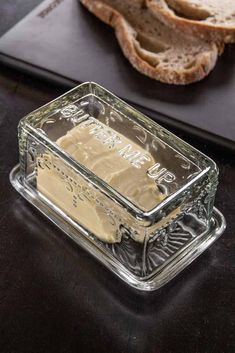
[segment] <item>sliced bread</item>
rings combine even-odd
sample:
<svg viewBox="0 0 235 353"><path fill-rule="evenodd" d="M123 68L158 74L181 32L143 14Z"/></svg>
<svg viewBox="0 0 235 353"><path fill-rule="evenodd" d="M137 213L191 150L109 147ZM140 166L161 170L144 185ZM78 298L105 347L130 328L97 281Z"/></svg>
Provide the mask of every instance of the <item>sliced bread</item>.
<svg viewBox="0 0 235 353"><path fill-rule="evenodd" d="M99 18L114 28L118 40L124 54L135 68L140 72L154 79L171 84L188 84L202 79L209 74L215 65L218 54L217 46L213 43L209 43L199 39L174 31L157 19L145 5L144 0L80 0L85 7Z"/></svg>
<svg viewBox="0 0 235 353"><path fill-rule="evenodd" d="M173 28L179 29L185 33L193 35L201 38L218 42L230 43L235 42L235 0L146 0L146 5L157 18Z"/></svg>

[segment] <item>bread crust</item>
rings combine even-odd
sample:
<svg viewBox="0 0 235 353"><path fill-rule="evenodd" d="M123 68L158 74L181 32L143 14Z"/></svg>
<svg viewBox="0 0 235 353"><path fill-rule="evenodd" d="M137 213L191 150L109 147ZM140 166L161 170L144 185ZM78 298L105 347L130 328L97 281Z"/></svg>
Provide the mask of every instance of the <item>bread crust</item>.
<svg viewBox="0 0 235 353"><path fill-rule="evenodd" d="M148 61L144 59L147 53L140 48L136 39L136 31L119 12L110 6L104 3L100 0L80 0L83 5L92 13L107 24L114 28L117 39L125 56L130 62L135 69L149 77L164 83L182 85L189 84L201 80L210 73L210 72L215 66L218 54L218 49L215 44L211 43L211 50L209 50L197 57L193 66L187 69L178 70L173 68L164 68L150 65Z"/></svg>
<svg viewBox="0 0 235 353"><path fill-rule="evenodd" d="M221 26L223 25L209 23L209 22L190 19L183 17L177 16L168 6L165 0L146 0L146 5L158 19L174 29L179 30L189 35L196 36L201 39L215 42L219 47L223 47L222 43L235 43L235 26Z"/></svg>

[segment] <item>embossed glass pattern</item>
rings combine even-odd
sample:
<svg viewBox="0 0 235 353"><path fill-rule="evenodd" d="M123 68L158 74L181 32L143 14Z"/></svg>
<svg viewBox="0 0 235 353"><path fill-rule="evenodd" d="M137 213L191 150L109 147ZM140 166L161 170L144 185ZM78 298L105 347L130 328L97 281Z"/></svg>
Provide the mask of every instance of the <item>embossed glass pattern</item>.
<svg viewBox="0 0 235 353"><path fill-rule="evenodd" d="M11 181L18 191L77 242L84 247L119 276L134 287L145 290L153 290L165 283L196 257L220 235L226 224L221 214L213 208L218 179L218 169L213 161L128 105L98 85L91 83L84 83L64 95L33 112L20 121L19 131L20 166L11 173Z"/></svg>

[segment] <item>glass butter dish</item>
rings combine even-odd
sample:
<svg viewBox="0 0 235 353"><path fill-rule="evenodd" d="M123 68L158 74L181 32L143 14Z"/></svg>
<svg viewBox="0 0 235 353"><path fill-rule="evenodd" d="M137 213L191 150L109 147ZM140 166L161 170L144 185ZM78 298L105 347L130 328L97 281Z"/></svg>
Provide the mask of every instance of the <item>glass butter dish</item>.
<svg viewBox="0 0 235 353"><path fill-rule="evenodd" d="M10 177L11 183L22 195L76 242L82 246L112 271L130 285L136 288L148 291L156 289L166 283L182 270L219 237L225 228L225 221L223 215L213 206L218 180L218 169L213 161L115 96L95 83L84 83L25 117L19 122L19 142L20 162L12 171Z"/></svg>

